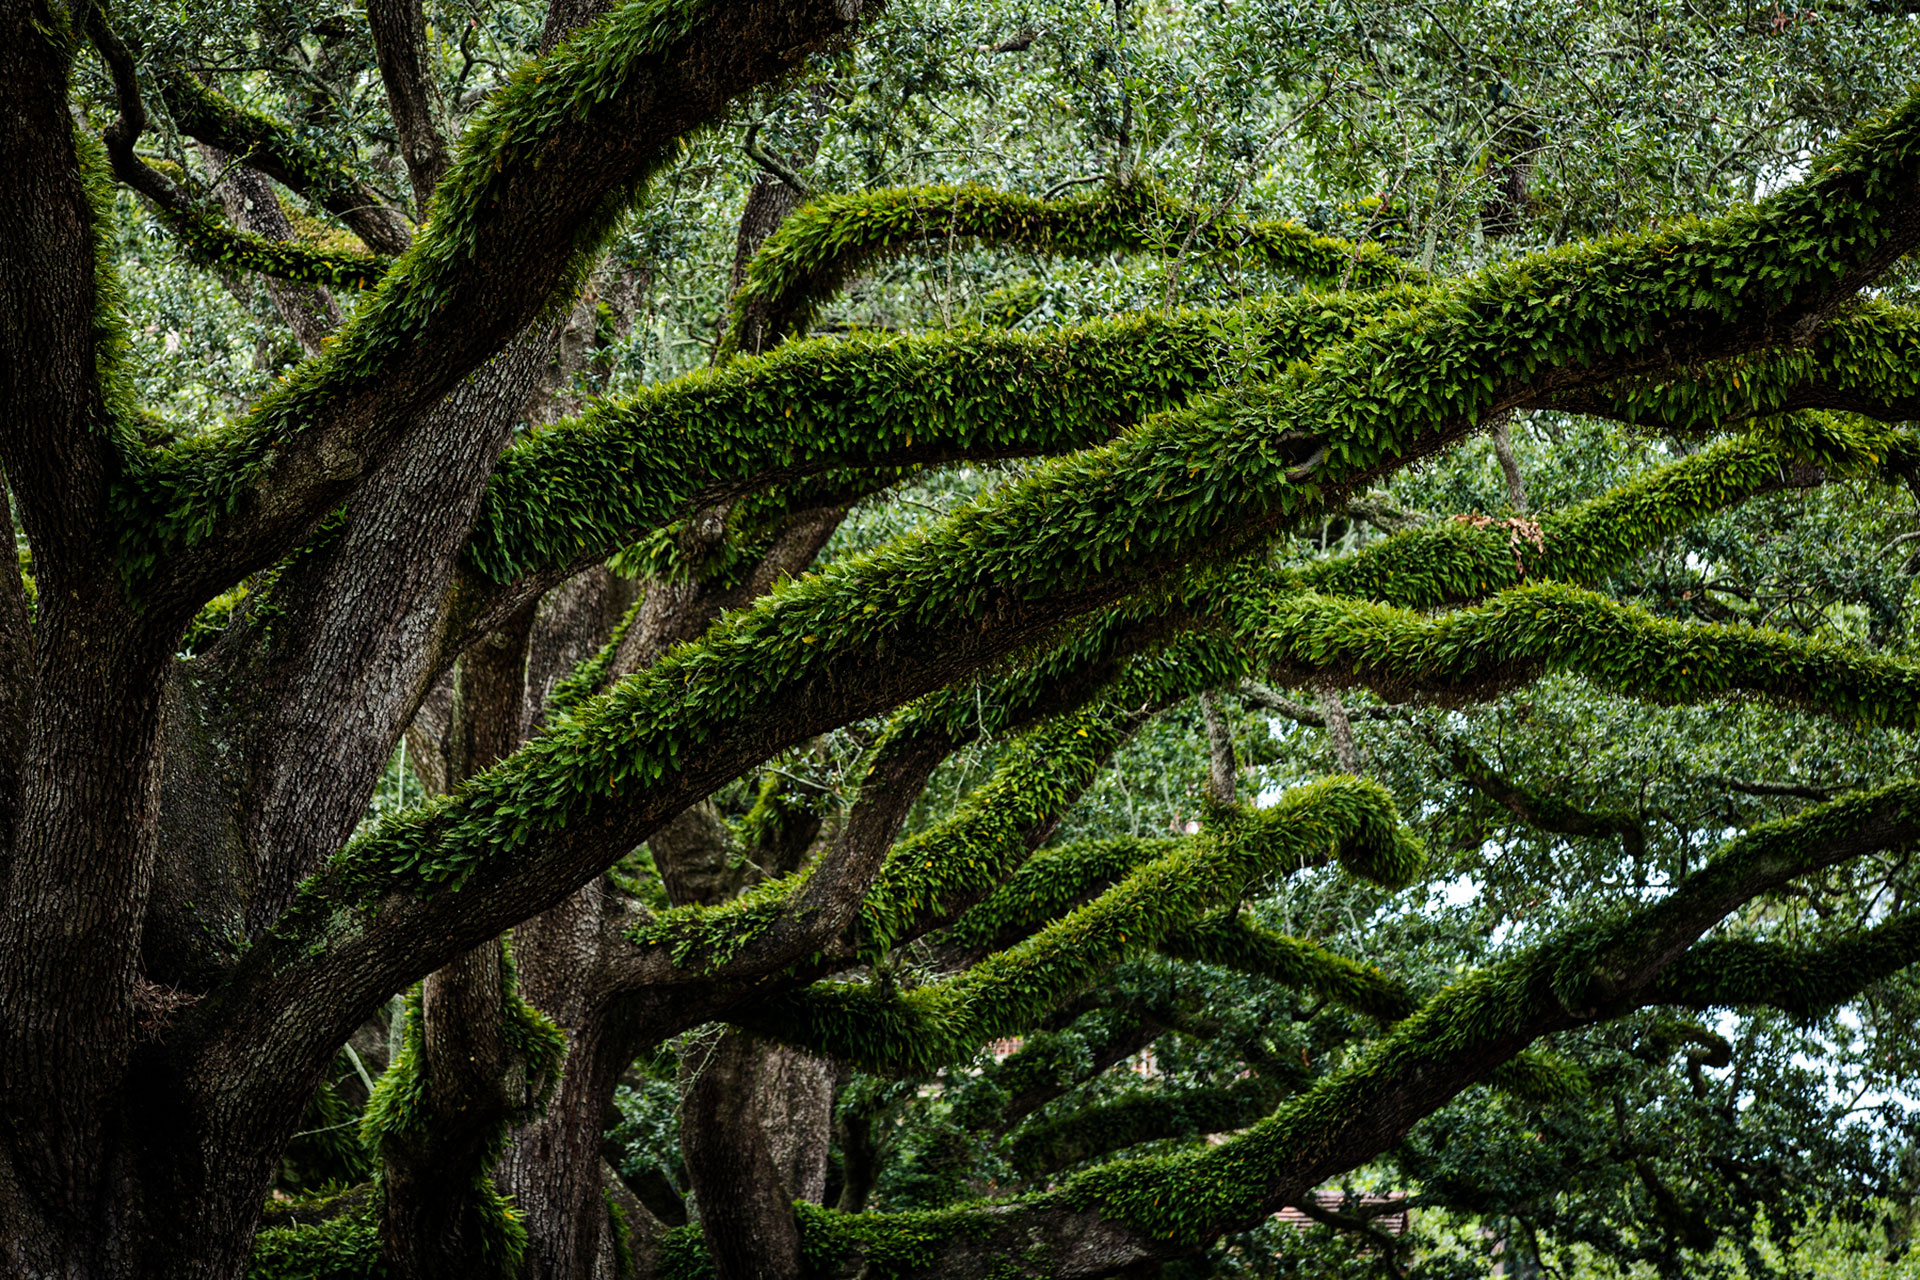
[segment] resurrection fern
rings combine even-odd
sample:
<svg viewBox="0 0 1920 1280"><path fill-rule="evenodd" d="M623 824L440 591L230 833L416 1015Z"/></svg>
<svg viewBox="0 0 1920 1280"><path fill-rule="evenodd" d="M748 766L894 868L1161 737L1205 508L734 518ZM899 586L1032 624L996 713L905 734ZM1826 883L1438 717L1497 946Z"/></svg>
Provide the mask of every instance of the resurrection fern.
<svg viewBox="0 0 1920 1280"><path fill-rule="evenodd" d="M917 249L937 251L982 244L1059 257L1095 258L1116 253L1235 253L1297 280L1325 285L1343 281L1362 287L1423 282L1424 273L1373 243L1355 244L1316 234L1292 221L1261 220L1192 205L1146 183L1131 183L1089 195L1049 201L974 185L917 187L834 195L806 204L786 220L753 258L736 297L721 354L734 354L752 307L765 307L772 337L804 332L814 313L860 271Z"/></svg>

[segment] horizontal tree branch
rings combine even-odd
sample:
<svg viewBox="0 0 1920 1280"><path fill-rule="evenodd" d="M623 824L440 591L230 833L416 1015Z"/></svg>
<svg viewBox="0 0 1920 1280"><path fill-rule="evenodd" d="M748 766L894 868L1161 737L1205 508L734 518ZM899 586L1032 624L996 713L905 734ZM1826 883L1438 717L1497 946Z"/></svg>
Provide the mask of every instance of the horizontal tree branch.
<svg viewBox="0 0 1920 1280"><path fill-rule="evenodd" d="M769 335L802 334L814 313L854 276L878 263L920 249L987 244L1061 256L1096 258L1117 253L1176 253L1191 233L1191 250L1238 252L1297 279L1324 284L1346 278L1364 286L1424 282L1424 273L1373 243L1357 244L1319 235L1294 222L1218 216L1140 182L1063 200L1044 200L976 185L901 188L829 196L802 206L787 218L748 264L744 281L735 295L726 343L734 343L750 307L765 307ZM722 344L721 357L733 354L735 347Z"/></svg>
<svg viewBox="0 0 1920 1280"><path fill-rule="evenodd" d="M1223 311L1141 315L1034 334L1000 331L809 342L652 388L534 435L505 453L491 482L468 558L495 581L610 551L703 505L845 466L888 467L955 460L1055 454L1082 448L1215 386L1238 357L1254 372L1272 369L1342 340L1373 317L1378 299L1279 300Z"/></svg>
<svg viewBox="0 0 1920 1280"><path fill-rule="evenodd" d="M1364 684L1395 702L1421 695L1455 699L1521 684L1548 670L1570 671L1623 694L1671 703L1699 702L1742 690L1852 723L1907 726L1920 721L1920 668L1873 654L1757 629L1671 622L1578 588L1543 583L1504 591L1484 605L1433 617L1342 598L1305 594L1275 600L1273 621L1261 642L1274 665L1299 673L1328 672L1341 680Z"/></svg>
<svg viewBox="0 0 1920 1280"><path fill-rule="evenodd" d="M1907 433L1846 430L1845 425L1824 418L1815 430L1793 433L1771 431L1720 441L1682 459L1655 468L1590 500L1537 515L1538 546L1504 522L1457 519L1436 521L1392 535L1351 554L1321 561L1298 572L1298 582L1311 590L1427 610L1476 600L1531 579L1596 585L1686 527L1761 494L1822 483L1828 472L1810 461L1814 456L1843 474L1872 474L1893 450L1913 447Z"/></svg>
<svg viewBox="0 0 1920 1280"><path fill-rule="evenodd" d="M1905 914L1855 934L1813 946L1743 938L1714 939L1697 945L1647 990L1647 1003L1678 1005L1694 1009L1772 1007L1803 1019L1813 1018L1846 1002L1876 983L1920 960L1920 914Z"/></svg>

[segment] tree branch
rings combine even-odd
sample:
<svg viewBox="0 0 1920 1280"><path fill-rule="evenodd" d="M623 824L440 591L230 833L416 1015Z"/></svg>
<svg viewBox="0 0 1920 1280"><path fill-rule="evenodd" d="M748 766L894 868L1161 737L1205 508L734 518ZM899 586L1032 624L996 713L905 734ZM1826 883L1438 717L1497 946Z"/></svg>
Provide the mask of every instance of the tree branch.
<svg viewBox="0 0 1920 1280"><path fill-rule="evenodd" d="M1195 242L1203 250L1243 252L1284 273L1321 283L1340 279L1353 265L1360 284L1381 285L1421 280L1419 269L1393 258L1376 244L1355 245L1315 234L1292 222L1212 218L1149 185L1137 184L1066 200L1042 200L979 186L905 188L824 197L792 213L748 265L745 282L735 296L729 335L740 332L748 307L762 307L771 339L804 332L813 314L859 272L919 247L986 243L1063 256L1094 257L1127 252L1173 252L1180 225L1204 225ZM722 358L735 350L722 344Z"/></svg>
<svg viewBox="0 0 1920 1280"><path fill-rule="evenodd" d="M1262 642L1273 662L1303 678L1316 672L1368 686L1393 702L1423 695L1450 699L1477 696L1531 679L1546 670L1570 671L1625 694L1658 701L1695 702L1740 690L1862 724L1908 725L1920 718L1920 669L1890 659L1749 628L1674 623L1577 588L1543 584L1504 591L1483 606L1432 617L1349 600L1306 594L1275 601L1275 619Z"/></svg>
<svg viewBox="0 0 1920 1280"><path fill-rule="evenodd" d="M366 6L367 19L391 117L395 123L415 197L416 220L425 221L433 195L450 162L443 130L444 109L430 65L425 23L420 0L369 0Z"/></svg>
<svg viewBox="0 0 1920 1280"><path fill-rule="evenodd" d="M664 21L657 5L636 0L575 36L501 90L468 134L436 198L443 203L404 259L342 330L323 358L304 365L229 432L152 459L137 484L143 544L127 550L133 578L190 597L214 590L290 551L374 469L404 443L416 418L573 288L598 243L645 179L673 156L676 139L713 117L734 95L785 71L807 52L846 30L858 13L843 0L816 0L797 6L765 1L675 9Z"/></svg>

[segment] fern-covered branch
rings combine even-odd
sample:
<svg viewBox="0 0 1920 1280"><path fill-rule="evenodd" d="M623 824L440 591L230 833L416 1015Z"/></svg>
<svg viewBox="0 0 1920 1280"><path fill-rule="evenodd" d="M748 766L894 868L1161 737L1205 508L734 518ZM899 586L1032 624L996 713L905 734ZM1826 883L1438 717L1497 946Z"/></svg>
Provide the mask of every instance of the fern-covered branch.
<svg viewBox="0 0 1920 1280"><path fill-rule="evenodd" d="M471 562L496 580L609 551L703 503L841 466L886 467L951 460L1056 454L1095 444L1222 381L1259 377L1347 337L1376 311L1364 298L1277 300L1229 310L1142 315L1035 334L995 331L792 343L763 358L704 371L600 407L534 435L504 454L489 487L470 547Z"/></svg>
<svg viewBox="0 0 1920 1280"><path fill-rule="evenodd" d="M1812 946L1752 939L1715 939L1696 946L1649 990L1647 1002L1699 1008L1775 1007L1799 1018L1813 1018L1849 1000L1876 983L1920 960L1920 914L1909 913L1846 937Z"/></svg>
<svg viewBox="0 0 1920 1280"><path fill-rule="evenodd" d="M184 68L166 67L160 85L173 121L184 133L258 169L347 224L374 253L390 257L404 253L413 238L402 216L368 184L332 157L322 154L285 124L233 101Z"/></svg>
<svg viewBox="0 0 1920 1280"><path fill-rule="evenodd" d="M371 1000L582 883L672 815L780 748L835 725L898 706L1037 642L1071 620L1133 595L1163 610L1189 589L1176 570L1252 551L1358 486L1454 441L1480 420L1548 384L1572 386L1760 345L1785 326L1819 321L1920 237L1911 216L1920 166L1920 98L1914 98L1828 155L1814 178L1751 210L1671 231L1566 248L1494 268L1378 322L1271 383L1158 415L1111 443L1052 463L920 534L786 585L578 712L443 804L386 824L348 849L308 885L289 919L254 948L225 988L194 1007L193 1019L229 1019L232 1034L328 983ZM1809 666L1900 684L1872 661L1831 650ZM1696 697L1710 685L1655 668L1656 688ZM337 1029L320 1019L305 1033L317 1054ZM1325 596L1283 605L1303 620Z"/></svg>
<svg viewBox="0 0 1920 1280"><path fill-rule="evenodd" d="M1349 555L1321 561L1299 572L1297 580L1314 591L1362 598L1409 608L1430 609L1479 599L1533 578L1595 586L1671 536L1708 516L1762 494L1820 482L1829 474L1870 475L1915 451L1908 433L1871 430L1832 415L1804 414L1744 436L1717 442L1684 458L1653 469L1590 500L1537 517L1539 543L1502 521L1440 520L1392 535Z"/></svg>
<svg viewBox="0 0 1920 1280"><path fill-rule="evenodd" d="M985 244L1056 256L1093 258L1119 253L1229 252L1237 253L1296 279L1323 284L1345 279L1362 286L1423 282L1424 273L1373 243L1355 244L1316 234L1292 221L1250 219L1193 206L1150 185L1134 184L1080 197L1049 201L974 185L903 188L830 196L805 205L789 217L748 264L746 278L735 297L726 342L736 344L750 308L763 307L772 339L804 332L814 313L854 276L880 262L912 252Z"/></svg>
<svg viewBox="0 0 1920 1280"><path fill-rule="evenodd" d="M1645 1004L1665 1002L1662 978L1712 924L1750 898L1852 857L1920 836L1920 786L1905 784L1811 809L1733 840L1667 900L1614 919L1584 924L1449 986L1352 1061L1222 1145L1199 1151L1114 1161L1076 1175L1048 1193L1015 1203L985 1203L927 1215L866 1215L858 1222L825 1212L804 1214L801 1227L824 1262L836 1246L846 1262L828 1274L850 1275L864 1264L882 1262L906 1278L953 1275L1004 1250L1047 1244L1056 1267L1092 1257L1108 1271L1196 1253L1223 1231L1248 1227L1342 1170L1398 1141L1417 1120L1474 1083L1489 1081L1530 1092L1567 1087L1542 1059L1525 1057L1526 1046L1549 1032L1619 1016ZM1889 944L1878 964L1893 966L1912 943L1903 922L1886 933Z"/></svg>
<svg viewBox="0 0 1920 1280"><path fill-rule="evenodd" d="M1165 955L1251 973L1389 1023L1405 1017L1417 1006L1417 1000L1404 984L1375 968L1337 954L1308 941L1284 935L1251 923L1242 914L1226 912L1170 934L1159 946Z"/></svg>
<svg viewBox="0 0 1920 1280"><path fill-rule="evenodd" d="M1317 671L1365 685L1396 701L1422 695L1452 698L1482 694L1535 678L1547 670L1571 671L1619 692L1665 702L1698 702L1741 690L1860 724L1911 726L1920 716L1920 669L1846 646L1751 628L1676 623L1577 588L1542 583L1508 590L1482 606L1432 617L1348 599L1309 594L1279 599L1263 643L1273 664L1304 679Z"/></svg>
<svg viewBox="0 0 1920 1280"><path fill-rule="evenodd" d="M912 1074L964 1058L990 1039L1028 1025L1126 955L1150 948L1166 935L1195 921L1209 906L1238 895L1257 877L1326 855L1327 849L1387 882L1405 883L1418 874L1424 855L1399 823L1390 798L1377 785L1350 778L1336 778L1290 791L1274 807L1253 813L1219 810L1217 829L1182 841L1085 905L954 978L900 993L871 983L828 982L771 998L738 1016L748 1029L886 1072Z"/></svg>

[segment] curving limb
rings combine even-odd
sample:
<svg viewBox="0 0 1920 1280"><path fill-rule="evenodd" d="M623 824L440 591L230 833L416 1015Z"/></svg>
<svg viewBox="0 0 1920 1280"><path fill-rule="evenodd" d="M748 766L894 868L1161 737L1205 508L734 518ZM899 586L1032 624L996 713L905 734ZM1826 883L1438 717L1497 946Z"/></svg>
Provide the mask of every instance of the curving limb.
<svg viewBox="0 0 1920 1280"><path fill-rule="evenodd" d="M1751 628L1675 623L1577 588L1545 584L1509 589L1482 606L1432 617L1343 598L1306 594L1274 600L1272 621L1260 642L1276 668L1304 678L1318 671L1371 688L1396 701L1422 695L1446 699L1481 696L1552 670L1570 671L1616 691L1661 702L1698 701L1742 690L1860 724L1911 726L1920 715L1920 668L1848 648Z"/></svg>
<svg viewBox="0 0 1920 1280"><path fill-rule="evenodd" d="M1042 333L976 332L799 343L608 403L529 438L505 453L491 479L468 559L496 581L606 554L702 506L855 465L875 469L957 460L1056 454L1104 441L1126 427L1217 386L1224 371L1243 361L1254 372L1282 365L1345 338L1376 314L1365 298L1266 301L1231 310L1138 316Z"/></svg>
<svg viewBox="0 0 1920 1280"><path fill-rule="evenodd" d="M1189 250L1238 253L1295 279L1320 283L1348 280L1366 286L1424 282L1424 273L1373 243L1355 244L1316 234L1295 222L1216 216L1145 184L1130 184L1075 198L1049 200L972 185L917 187L829 196L799 207L748 263L720 356L734 355L748 312L758 309L760 332L775 340L804 331L813 314L854 276L882 261L920 249L986 244L1060 256L1095 258L1116 253L1174 253Z"/></svg>
<svg viewBox="0 0 1920 1280"><path fill-rule="evenodd" d="M1264 977L1288 987L1310 993L1389 1024L1411 1015L1418 1002L1405 984L1372 966L1362 964L1310 942L1260 927L1236 912L1212 917L1168 936L1159 946L1163 953L1176 958L1210 964Z"/></svg>
<svg viewBox="0 0 1920 1280"><path fill-rule="evenodd" d="M1528 825L1549 832L1575 836L1619 838L1624 853L1636 866L1645 858L1646 830L1637 815L1624 811L1586 811L1560 798L1516 782L1498 771L1466 742L1453 737L1441 744L1442 751L1451 757L1455 770L1477 790Z"/></svg>
<svg viewBox="0 0 1920 1280"><path fill-rule="evenodd" d="M1391 800L1381 788L1355 779L1338 778L1292 790L1271 808L1250 814L1218 810L1219 830L1181 841L1165 855L1143 866L1084 906L950 979L898 993L879 983L824 983L759 1002L733 1017L754 1032L890 1073L917 1073L970 1056L981 1043L1034 1021L1125 955L1147 949L1200 916L1207 907L1241 892L1251 878L1339 850L1377 877L1404 884L1420 867L1423 854L1399 825Z"/></svg>
<svg viewBox="0 0 1920 1280"><path fill-rule="evenodd" d="M1649 989L1648 1002L1696 1009L1770 1007L1807 1020L1839 1006L1876 983L1920 961L1920 915L1904 914L1869 928L1816 945L1798 945L1758 939L1729 938L1712 940L1698 945ZM1724 1040L1717 1047L1724 1054Z"/></svg>

